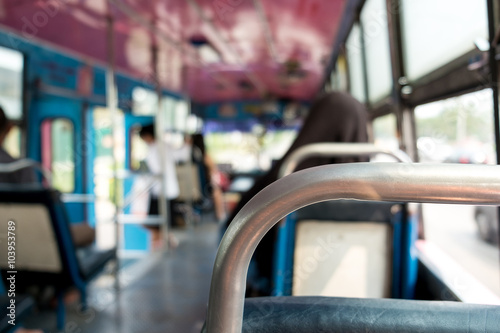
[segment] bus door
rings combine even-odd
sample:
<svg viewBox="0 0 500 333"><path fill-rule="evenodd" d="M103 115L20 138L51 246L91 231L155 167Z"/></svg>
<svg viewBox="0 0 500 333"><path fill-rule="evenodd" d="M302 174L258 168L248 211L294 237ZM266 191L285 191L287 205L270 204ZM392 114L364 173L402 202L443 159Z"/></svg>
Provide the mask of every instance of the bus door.
<svg viewBox="0 0 500 333"><path fill-rule="evenodd" d="M144 162L148 148L146 144L139 138L139 131L142 126L154 123L154 116L139 116L128 113L125 116L125 124L124 128L125 138L125 170L123 182L123 189L124 199L123 214L127 216L123 221L123 235L122 239L123 243L122 250L129 253L142 252L149 249L149 234L147 230L141 226L141 215L133 215L132 206L136 200L144 200L144 195L141 199L137 197L138 193L133 192L133 187L135 182L146 181L143 174L148 172ZM149 203L146 203L144 207L146 210ZM147 211L142 212L146 215Z"/></svg>
<svg viewBox="0 0 500 333"><path fill-rule="evenodd" d="M85 105L80 101L51 96L44 96L40 99L37 99L32 103L28 120L28 157L41 162L44 168L50 171L51 175L50 185L63 193L63 198L71 222L82 222L88 219L85 207L85 154L86 142L83 133L83 117Z"/></svg>
<svg viewBox="0 0 500 333"><path fill-rule="evenodd" d="M120 170L124 169L124 122L123 111L117 110L115 117L108 108L97 106L87 111L86 120L89 125L87 129L86 136L91 143L88 148L87 155L89 156L87 160L87 187L91 193L95 196L94 202L88 205L89 222L96 227L96 242L99 247L108 248L116 246L116 232L115 219L116 209L123 199L121 187L122 183L120 179L117 180L114 175L115 169Z"/></svg>

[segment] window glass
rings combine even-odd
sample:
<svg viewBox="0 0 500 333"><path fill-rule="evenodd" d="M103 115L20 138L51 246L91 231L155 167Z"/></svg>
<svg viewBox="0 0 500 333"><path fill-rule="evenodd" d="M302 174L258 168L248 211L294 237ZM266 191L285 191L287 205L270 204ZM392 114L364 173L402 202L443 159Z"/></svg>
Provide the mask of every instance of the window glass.
<svg viewBox="0 0 500 333"><path fill-rule="evenodd" d="M494 152L494 133L492 95L491 90L487 89L481 91L420 106L415 109L415 113L417 129L417 142L419 157L422 162L481 163L495 164L496 160Z"/></svg>
<svg viewBox="0 0 500 333"><path fill-rule="evenodd" d="M138 170L143 171L147 171L147 168L143 162L147 156L148 148L147 144L140 137L139 132L141 127L133 127L130 131L130 139L131 149L130 158L131 158L130 162L130 166L131 170L138 171Z"/></svg>
<svg viewBox="0 0 500 333"><path fill-rule="evenodd" d="M193 114L191 114L187 117L186 124L186 132L190 134L199 133L202 131L204 122L203 123L203 119L200 118Z"/></svg>
<svg viewBox="0 0 500 333"><path fill-rule="evenodd" d="M16 158L20 158L21 156L21 131L19 126L13 126L7 135L5 139L3 144L3 148L13 157Z"/></svg>
<svg viewBox="0 0 500 333"><path fill-rule="evenodd" d="M377 118L373 120L373 124L374 144L380 147L391 150L395 150L399 149L399 146L397 132L396 116L393 114L389 114L384 116Z"/></svg>
<svg viewBox="0 0 500 333"><path fill-rule="evenodd" d="M24 62L22 53L2 47L0 45L0 103L6 114L7 118L14 120L18 120L22 118L22 92L23 74Z"/></svg>
<svg viewBox="0 0 500 333"><path fill-rule="evenodd" d="M177 101L177 103L175 107L175 128L177 131L184 132L186 131L187 120L189 113L189 104L185 101L180 100L182 101Z"/></svg>
<svg viewBox="0 0 500 333"><path fill-rule="evenodd" d="M347 65L345 56L341 55L340 54L337 61L336 76L336 83L337 87L335 88L340 91L344 91L344 92L348 90L348 82Z"/></svg>
<svg viewBox="0 0 500 333"><path fill-rule="evenodd" d="M337 74L335 70L333 70L330 74L329 82L326 83L325 87L325 91L328 92L338 90Z"/></svg>
<svg viewBox="0 0 500 333"><path fill-rule="evenodd" d="M176 125L175 121L176 114L176 110L177 100L169 96L167 96L162 99L162 111L161 115L163 118L163 125L164 123L166 131L171 131L175 130Z"/></svg>
<svg viewBox="0 0 500 333"><path fill-rule="evenodd" d="M390 54L389 33L388 29L386 0L368 0L365 4L361 13L361 21L363 26L364 42L366 53L369 98L370 102L376 102L389 95L392 87L392 74Z"/></svg>
<svg viewBox="0 0 500 333"><path fill-rule="evenodd" d="M347 51L347 57L349 72L350 91L353 96L357 99L362 102L366 102L365 91L365 87L363 71L364 71L362 50L361 35L361 31L359 25L354 25L346 43Z"/></svg>
<svg viewBox="0 0 500 333"><path fill-rule="evenodd" d="M462 0L403 0L402 3L404 47L407 75L410 81L415 80L442 66L474 48L474 41L478 38L487 38L487 16L486 1Z"/></svg>
<svg viewBox="0 0 500 333"><path fill-rule="evenodd" d="M425 162L472 163L495 163L492 91L487 89L481 91L420 106L415 109L418 149L420 160ZM479 207L460 205L437 205L425 204L423 208L425 238L429 241L434 243L490 290L500 295L500 280L498 256L498 247L493 244L498 232L496 228L496 207Z"/></svg>
<svg viewBox="0 0 500 333"><path fill-rule="evenodd" d="M285 130L269 131L260 137L254 133L238 131L229 132L214 132L205 134L205 140L209 154L214 160L218 164L230 165L233 171L242 172L268 170L271 166L274 160L280 159L288 149L297 135L297 131L293 130Z"/></svg>
<svg viewBox="0 0 500 333"><path fill-rule="evenodd" d="M113 202L122 200L122 181L120 178L117 185L118 193L115 193L115 180L112 176L115 168L115 158L117 163L116 168L122 171L125 167L125 131L124 116L122 111L118 110L114 120L110 109L97 107L93 111L93 130L95 147L94 170L94 192L97 198L96 202L95 211L97 220L107 218L113 214L115 208Z"/></svg>
<svg viewBox="0 0 500 333"><path fill-rule="evenodd" d="M122 171L125 167L125 118L122 110L116 110L115 116L112 111L106 108L96 107L92 112L93 141L95 146L95 157L93 161L94 185L93 192L96 196L94 213L97 223L96 228L97 232L96 241L99 248L107 248L116 246L114 237L109 237L117 232L114 224L105 222L113 219L116 209L115 203L123 205L124 190L123 179L113 177L116 162L116 168Z"/></svg>
<svg viewBox="0 0 500 333"><path fill-rule="evenodd" d="M60 119L50 119L43 121L41 129L42 131L42 163L44 167L51 171L52 177L52 186L62 192L73 192L75 187L75 173L74 138L75 135L73 123L67 119L58 118Z"/></svg>
<svg viewBox="0 0 500 333"><path fill-rule="evenodd" d="M155 91L139 87L134 88L132 93L133 107L133 115L156 115L158 107L158 95Z"/></svg>

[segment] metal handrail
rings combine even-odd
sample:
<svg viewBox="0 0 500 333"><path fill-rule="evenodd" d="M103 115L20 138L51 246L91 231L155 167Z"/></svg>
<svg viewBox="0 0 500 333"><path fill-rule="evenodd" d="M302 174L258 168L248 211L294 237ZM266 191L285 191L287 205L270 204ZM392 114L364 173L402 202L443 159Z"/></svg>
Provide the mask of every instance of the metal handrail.
<svg viewBox="0 0 500 333"><path fill-rule="evenodd" d="M123 202L121 206L121 210L128 206L132 204L137 198L144 194L149 193L152 188L157 184L155 181L158 178L151 177L147 185L141 192L137 193L132 193L126 197L125 197Z"/></svg>
<svg viewBox="0 0 500 333"><path fill-rule="evenodd" d="M137 177L146 176L156 179L162 179L162 175L156 174L149 172L140 172L123 169L121 170L113 171L102 171L95 174L96 177L103 177L110 178L125 179Z"/></svg>
<svg viewBox="0 0 500 333"><path fill-rule="evenodd" d="M292 212L305 206L322 201L341 199L408 202L498 205L500 201L500 166L476 165L381 163L355 163L323 166L302 170L277 181L264 189L247 203L236 216L226 232L219 247L213 271L207 317L207 333L241 333L242 327L246 277L251 257L261 239L280 219Z"/></svg>
<svg viewBox="0 0 500 333"><path fill-rule="evenodd" d="M92 194L78 193L65 193L61 194L61 201L65 203L91 203L95 202L96 198L96 195Z"/></svg>
<svg viewBox="0 0 500 333"><path fill-rule="evenodd" d="M9 163L0 163L0 173L11 173L19 171L28 168L33 168L38 170L47 181L50 185L52 178L51 172L47 170L39 163L33 160L29 159L22 159Z"/></svg>
<svg viewBox="0 0 500 333"><path fill-rule="evenodd" d="M296 150L285 159L279 171L278 178L281 178L292 173L301 162L309 158L316 157L324 157L328 158L335 157L350 157L371 156L381 154L393 157L399 162L412 163L411 158L406 153L401 150L389 150L378 147L373 144L361 143L316 143L312 144L306 145Z"/></svg>

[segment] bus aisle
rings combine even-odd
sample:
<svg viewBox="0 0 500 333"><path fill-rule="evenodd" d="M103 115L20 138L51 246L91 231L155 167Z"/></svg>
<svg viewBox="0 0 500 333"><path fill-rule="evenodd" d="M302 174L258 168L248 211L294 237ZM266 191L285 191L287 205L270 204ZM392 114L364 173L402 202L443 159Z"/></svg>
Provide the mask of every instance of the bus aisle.
<svg viewBox="0 0 500 333"><path fill-rule="evenodd" d="M162 254L158 253L127 266L120 272L120 296L116 297L113 279L108 273L96 280L89 288L89 308L83 311L77 301L68 307L66 324L64 332L101 333L184 332L182 333L200 332L205 319L212 269L218 242L219 231L216 223L206 221L191 228L175 231L175 235L179 240L179 246L175 249ZM57 332L55 325L55 313L51 308L34 314L26 323L26 327L37 327L52 328L48 332Z"/></svg>

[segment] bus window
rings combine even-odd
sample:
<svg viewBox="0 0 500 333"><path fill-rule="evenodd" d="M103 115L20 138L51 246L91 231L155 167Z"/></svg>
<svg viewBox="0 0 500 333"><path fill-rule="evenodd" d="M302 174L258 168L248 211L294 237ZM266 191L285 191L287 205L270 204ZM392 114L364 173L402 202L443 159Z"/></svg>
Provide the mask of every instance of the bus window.
<svg viewBox="0 0 500 333"><path fill-rule="evenodd" d="M491 90L487 89L481 91L420 106L415 109L417 133L417 145L420 161L426 162L474 163L493 164L497 161L494 152L493 111Z"/></svg>
<svg viewBox="0 0 500 333"><path fill-rule="evenodd" d="M175 109L175 120L174 122L175 130L182 132L186 132L187 121L189 113L189 105L186 101L180 100L176 102Z"/></svg>
<svg viewBox="0 0 500 333"><path fill-rule="evenodd" d="M361 13L361 22L363 26L364 44L366 52L367 70L369 101L374 103L379 101L390 94L392 86L392 74L390 54L389 35L387 17L386 0L368 0L365 4Z"/></svg>
<svg viewBox="0 0 500 333"><path fill-rule="evenodd" d="M396 116L393 114L389 114L384 116L379 117L373 120L373 127L374 143L378 146L386 149L393 150L397 150L399 147L397 132L396 120Z"/></svg>
<svg viewBox="0 0 500 333"><path fill-rule="evenodd" d="M473 163L495 163L492 93L490 89L484 90L420 106L415 109L416 127L418 139L417 143L420 160L424 162ZM424 228L426 240L435 244L452 257L466 270L493 292L500 296L498 252L493 240L486 237L499 235L496 230L496 207L478 207L462 205L445 205L423 204Z"/></svg>
<svg viewBox="0 0 500 333"><path fill-rule="evenodd" d="M20 52L8 49L0 46L0 103L6 114L7 118L14 120L20 120L22 117L22 93L23 71L24 63L23 56Z"/></svg>
<svg viewBox="0 0 500 333"><path fill-rule="evenodd" d="M158 96L155 91L146 89L141 87L135 87L132 92L133 110L133 115L151 116L157 113Z"/></svg>
<svg viewBox="0 0 500 333"><path fill-rule="evenodd" d="M232 171L236 173L241 172L260 172L269 170L271 168L273 161L280 159L286 152L291 145L297 134L297 131L293 129L282 129L258 133L262 128L257 123L254 127L252 132L244 132L236 130L225 132L212 132L205 135L206 143L208 152L217 164L224 165L229 165Z"/></svg>
<svg viewBox="0 0 500 333"><path fill-rule="evenodd" d="M243 132L238 130L234 130L229 132L213 132L205 134L205 140L208 152L217 164L223 164L230 165L232 170L239 172L244 172L255 171L259 169L258 163L259 147L258 139L251 133Z"/></svg>
<svg viewBox="0 0 500 333"><path fill-rule="evenodd" d="M347 65L345 56L341 55L340 54L337 60L337 65L335 74L335 84L333 85L334 89L341 91L347 91L348 89L348 82Z"/></svg>
<svg viewBox="0 0 500 333"><path fill-rule="evenodd" d="M42 165L52 172L52 186L62 192L73 192L75 187L75 170L74 147L74 127L71 121L61 118L57 119L49 119L44 121L41 126L42 136L41 144L42 146Z"/></svg>
<svg viewBox="0 0 500 333"><path fill-rule="evenodd" d="M364 71L361 37L361 30L358 24L354 25L348 38L346 43L347 51L347 56L349 76L350 90L350 94L361 102L366 102L365 89L365 82L363 73Z"/></svg>
<svg viewBox="0 0 500 333"><path fill-rule="evenodd" d="M146 171L141 169L146 165L140 162L145 160L148 151L148 147L146 143L141 139L139 133L141 127L134 127L130 129L130 141L131 145L130 160L130 169L136 171Z"/></svg>
<svg viewBox="0 0 500 333"><path fill-rule="evenodd" d="M290 147L296 137L298 133L296 130L284 130L268 131L264 136L262 142L262 151L260 155L259 162L261 169L266 170L270 169L274 161L280 160L284 155Z"/></svg>
<svg viewBox="0 0 500 333"><path fill-rule="evenodd" d="M487 38L487 16L486 1L454 0L443 0L439 1L427 0L403 0L402 5L402 13L405 60L408 79L412 81L416 80L462 55L474 49L474 41L479 38Z"/></svg>
<svg viewBox="0 0 500 333"><path fill-rule="evenodd" d="M165 130L169 131L173 131L175 128L176 106L177 100L169 96L167 96L162 98L162 111L160 115L163 117L163 123L165 126Z"/></svg>

